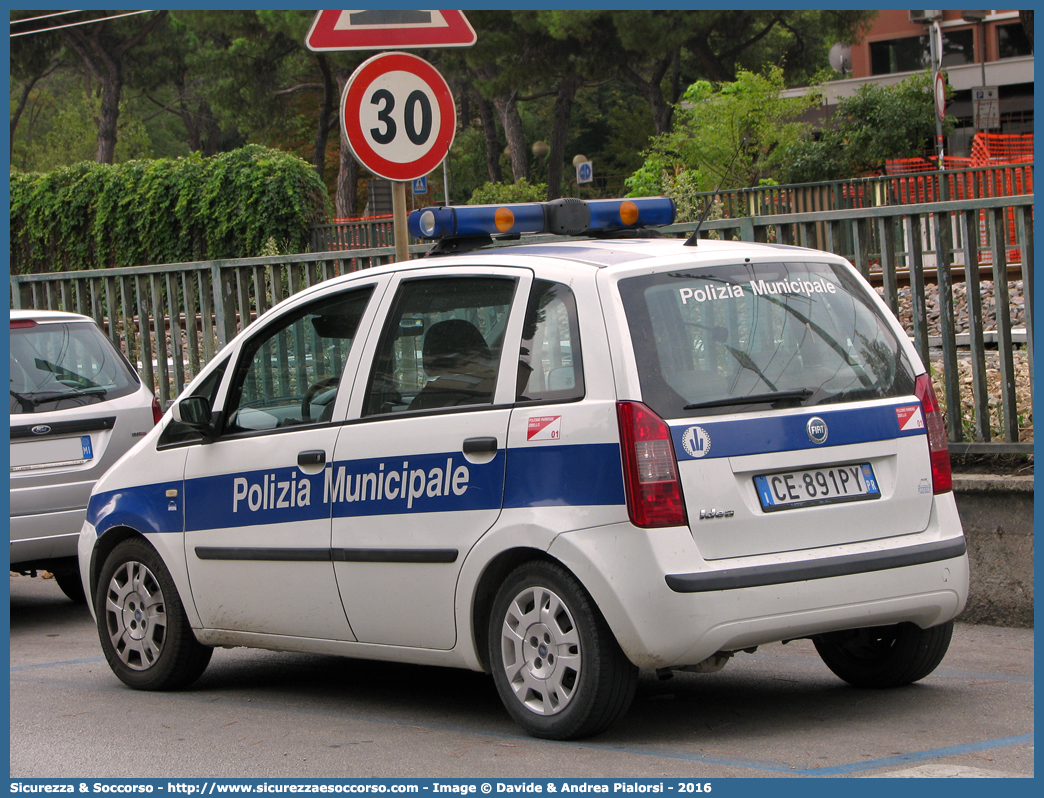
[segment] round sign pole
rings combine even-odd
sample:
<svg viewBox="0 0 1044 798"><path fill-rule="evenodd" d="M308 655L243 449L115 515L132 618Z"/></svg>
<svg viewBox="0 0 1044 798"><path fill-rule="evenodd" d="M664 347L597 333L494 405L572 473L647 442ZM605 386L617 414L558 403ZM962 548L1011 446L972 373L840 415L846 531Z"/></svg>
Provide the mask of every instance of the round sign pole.
<svg viewBox="0 0 1044 798"><path fill-rule="evenodd" d="M409 259L406 198L406 183L401 181L392 181L393 234L395 249L395 261L404 262Z"/></svg>
<svg viewBox="0 0 1044 798"><path fill-rule="evenodd" d="M453 140L456 126L455 107L449 86L441 74L431 65L414 55L401 52L388 52L372 57L359 66L346 83L342 97L341 114L342 133L357 160L374 174L392 182L394 233L397 260L408 259L408 236L406 226L406 183L432 172L445 159Z"/></svg>

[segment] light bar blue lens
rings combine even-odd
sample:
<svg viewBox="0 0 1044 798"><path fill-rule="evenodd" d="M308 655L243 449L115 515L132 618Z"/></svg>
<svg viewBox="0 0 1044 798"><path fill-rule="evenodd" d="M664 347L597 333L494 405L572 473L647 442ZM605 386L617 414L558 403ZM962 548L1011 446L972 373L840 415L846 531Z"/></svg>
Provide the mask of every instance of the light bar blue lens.
<svg viewBox="0 0 1044 798"><path fill-rule="evenodd" d="M408 218L408 227L410 234L417 238L432 239L437 238L540 233L545 231L545 214L541 203L518 203L516 204L439 207L433 207L411 212Z"/></svg>
<svg viewBox="0 0 1044 798"><path fill-rule="evenodd" d="M447 237L455 234L455 213L452 207L434 206L413 211L408 215L407 226L410 235L416 238L430 239Z"/></svg>
<svg viewBox="0 0 1044 798"><path fill-rule="evenodd" d="M591 231L606 231L618 229L652 227L673 224L675 215L675 204L672 199L665 197L649 197L621 200L588 200L591 216L590 227Z"/></svg>
<svg viewBox="0 0 1044 798"><path fill-rule="evenodd" d="M457 217L457 236L469 236L486 234L497 235L529 233L542 233L546 227L542 204L538 203L520 203L505 205L492 205L460 206L456 207Z"/></svg>
<svg viewBox="0 0 1044 798"><path fill-rule="evenodd" d="M501 205L450 206L435 206L411 212L408 218L408 230L413 237L424 239L542 233L548 231L547 214L556 210L556 203L517 203ZM591 200L584 202L590 211L590 223L586 229L569 229L570 233L581 234L590 231L607 231L667 225L675 221L675 202L664 196L619 200Z"/></svg>

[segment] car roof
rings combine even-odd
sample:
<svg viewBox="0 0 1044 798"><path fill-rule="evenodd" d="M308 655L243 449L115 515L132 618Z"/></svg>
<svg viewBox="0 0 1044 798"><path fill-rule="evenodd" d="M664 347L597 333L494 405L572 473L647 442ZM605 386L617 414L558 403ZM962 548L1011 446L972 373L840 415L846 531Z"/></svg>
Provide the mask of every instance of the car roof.
<svg viewBox="0 0 1044 798"><path fill-rule="evenodd" d="M9 312L11 320L32 320L42 324L47 323L74 322L88 322L93 324L94 320L84 315L61 311L26 309L14 309Z"/></svg>
<svg viewBox="0 0 1044 798"><path fill-rule="evenodd" d="M686 246L684 239L662 238L643 238L621 239L564 239L559 241L517 245L504 248L477 250L467 254L493 253L516 256L533 256L580 261L603 269L649 259L687 257L698 263L702 260L719 260L724 256L780 256L781 251L836 257L816 250L786 245L745 241L728 241L701 239L697 245ZM445 256L445 262L452 262L459 256Z"/></svg>

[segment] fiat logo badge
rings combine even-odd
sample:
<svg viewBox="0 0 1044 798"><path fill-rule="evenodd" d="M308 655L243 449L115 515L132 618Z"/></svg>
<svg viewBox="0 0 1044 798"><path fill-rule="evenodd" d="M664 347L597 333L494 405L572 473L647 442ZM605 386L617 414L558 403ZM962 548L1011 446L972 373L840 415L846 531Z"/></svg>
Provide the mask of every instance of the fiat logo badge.
<svg viewBox="0 0 1044 798"><path fill-rule="evenodd" d="M821 418L817 416L809 419L806 425L806 430L810 441L817 445L822 444L827 440L828 434L828 428L826 422Z"/></svg>

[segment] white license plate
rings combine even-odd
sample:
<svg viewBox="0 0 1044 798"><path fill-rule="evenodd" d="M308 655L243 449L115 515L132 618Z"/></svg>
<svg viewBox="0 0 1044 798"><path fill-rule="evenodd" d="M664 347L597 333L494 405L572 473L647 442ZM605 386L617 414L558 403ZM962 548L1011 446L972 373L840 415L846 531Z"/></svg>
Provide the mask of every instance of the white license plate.
<svg viewBox="0 0 1044 798"><path fill-rule="evenodd" d="M762 507L766 512L815 505L874 499L880 498L880 491L870 463L837 465L825 468L784 472L755 476L754 481Z"/></svg>
<svg viewBox="0 0 1044 798"><path fill-rule="evenodd" d="M81 464L93 459L93 447L90 435L72 437L58 438L24 439L10 445L10 468L12 472Z"/></svg>

